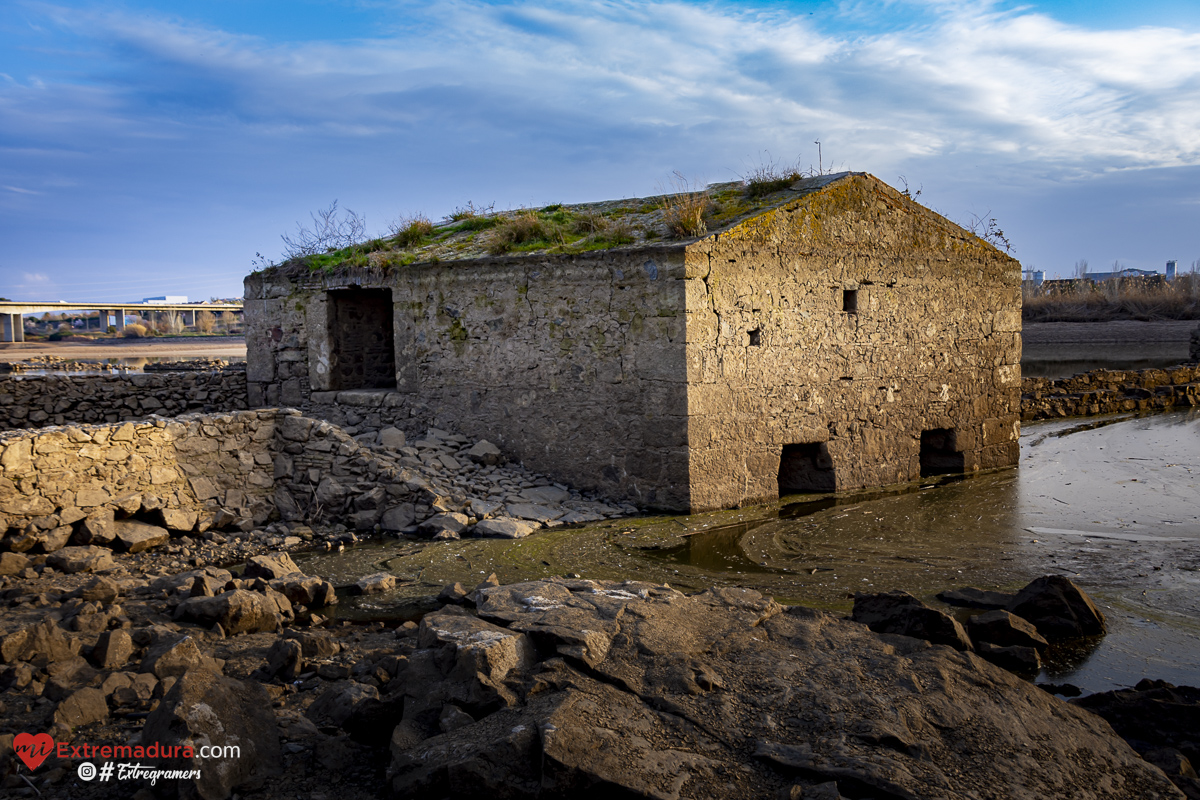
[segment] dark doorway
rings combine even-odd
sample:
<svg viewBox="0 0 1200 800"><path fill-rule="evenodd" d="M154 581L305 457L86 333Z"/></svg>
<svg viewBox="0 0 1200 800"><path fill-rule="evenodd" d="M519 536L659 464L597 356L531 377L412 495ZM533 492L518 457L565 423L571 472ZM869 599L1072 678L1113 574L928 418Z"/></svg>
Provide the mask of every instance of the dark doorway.
<svg viewBox="0 0 1200 800"><path fill-rule="evenodd" d="M778 476L779 492L781 496L791 493L804 492L827 492L836 490L836 476L826 443L821 442L783 445Z"/></svg>
<svg viewBox="0 0 1200 800"><path fill-rule="evenodd" d="M920 471L922 477L944 474L964 473L964 455L956 449L956 438L954 429L933 429L922 432L920 450Z"/></svg>
<svg viewBox="0 0 1200 800"><path fill-rule="evenodd" d="M346 289L329 292L329 323L331 350L332 389L386 388L396 386L392 294L390 289Z"/></svg>

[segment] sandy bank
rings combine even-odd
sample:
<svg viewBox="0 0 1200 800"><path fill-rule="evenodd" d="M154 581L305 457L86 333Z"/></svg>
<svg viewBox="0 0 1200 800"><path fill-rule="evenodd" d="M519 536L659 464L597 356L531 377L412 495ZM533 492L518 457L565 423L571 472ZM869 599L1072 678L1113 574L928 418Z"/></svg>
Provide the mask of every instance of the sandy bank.
<svg viewBox="0 0 1200 800"><path fill-rule="evenodd" d="M1118 320L1101 322L1068 322L1024 323L1021 340L1027 345L1076 343L1099 344L1134 344L1164 342L1188 342L1192 330L1200 324L1193 320L1171 320L1151 321Z"/></svg>
<svg viewBox="0 0 1200 800"><path fill-rule="evenodd" d="M245 337L212 336L208 337L168 338L160 339L107 339L90 342L33 342L0 344L0 360L16 361L36 356L54 356L73 359L157 357L184 358L207 357L244 357L246 353Z"/></svg>

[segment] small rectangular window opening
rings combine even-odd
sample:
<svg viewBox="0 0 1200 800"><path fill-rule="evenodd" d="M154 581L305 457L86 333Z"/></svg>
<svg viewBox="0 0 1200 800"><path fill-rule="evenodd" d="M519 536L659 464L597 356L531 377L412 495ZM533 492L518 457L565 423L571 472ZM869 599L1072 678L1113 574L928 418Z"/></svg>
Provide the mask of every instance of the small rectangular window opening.
<svg viewBox="0 0 1200 800"><path fill-rule="evenodd" d="M761 346L761 329L756 329L748 331L749 339L749 346Z"/></svg>
<svg viewBox="0 0 1200 800"><path fill-rule="evenodd" d="M843 311L847 313L858 313L857 300L858 290L848 290L843 290Z"/></svg>

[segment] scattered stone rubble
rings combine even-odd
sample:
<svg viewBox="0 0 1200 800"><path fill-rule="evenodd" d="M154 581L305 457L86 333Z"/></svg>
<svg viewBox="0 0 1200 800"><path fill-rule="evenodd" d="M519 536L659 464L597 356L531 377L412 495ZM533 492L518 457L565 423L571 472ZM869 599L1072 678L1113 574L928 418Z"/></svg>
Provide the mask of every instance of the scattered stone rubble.
<svg viewBox="0 0 1200 800"><path fill-rule="evenodd" d="M142 576L130 555L118 554L102 576L37 574L0 594L7 607L0 620L0 785L9 796L93 798L234 797L317 800L375 798L745 797L750 798L1182 798L1159 765L1186 789L1200 700L1192 690L1152 689L1158 736L1135 745L1145 760L1098 718L963 650L893 633L880 634L826 612L780 605L749 589L714 589L691 596L650 583L551 579L501 586L493 576L472 590L447 586L440 607L415 624L322 627L314 605L330 598L282 552L249 559L238 577L214 566L158 577ZM203 762L182 757L147 760L158 768L199 770L199 776L180 781L83 782L75 776L79 762L104 758L52 755L32 771L19 762L17 732L49 732L57 743L241 745L242 757ZM1056 620L1076 602L1067 579L1047 577L1018 594ZM1125 736L1147 735L1134 719ZM1124 709L1112 719L1131 721L1136 715Z"/></svg>
<svg viewBox="0 0 1200 800"><path fill-rule="evenodd" d="M1028 421L1052 418L1096 415L1123 412L1144 412L1200 405L1200 365L1182 365L1174 368L1124 371L1114 370L1097 370L1062 379L1026 378L1022 380L1022 419Z"/></svg>

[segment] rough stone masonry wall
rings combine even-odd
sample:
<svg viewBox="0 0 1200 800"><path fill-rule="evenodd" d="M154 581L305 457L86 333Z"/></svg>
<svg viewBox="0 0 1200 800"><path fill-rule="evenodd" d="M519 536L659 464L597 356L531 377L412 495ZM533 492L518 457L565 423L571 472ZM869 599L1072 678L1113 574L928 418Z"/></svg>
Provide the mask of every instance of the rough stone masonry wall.
<svg viewBox="0 0 1200 800"><path fill-rule="evenodd" d="M265 409L213 415L191 415L145 422L59 427L0 434L0 537L22 535L32 525L31 535L62 545L66 538L46 534L101 514L139 518L181 533L236 528L247 530L278 516L288 520L368 520L370 529L389 508L410 504L406 517L412 521L414 505L434 506L443 498L427 481L398 465L400 456L371 450L329 423L305 418L296 410Z"/></svg>
<svg viewBox="0 0 1200 800"><path fill-rule="evenodd" d="M180 531L206 530L221 507L261 523L273 512L268 498L274 487L272 445L275 435L275 410L238 412L222 415L185 415L174 419L19 431L0 435L0 530L23 527L32 521L40 531L75 524L87 517L110 510L120 515L149 515L158 523Z"/></svg>
<svg viewBox="0 0 1200 800"><path fill-rule="evenodd" d="M922 430L953 429L965 472L1017 463L1020 404L1020 264L869 176L855 176L687 248L688 389L692 508L707 509L775 499L783 445L824 442L839 490L909 481L919 477ZM846 290L855 291L856 313L842 310Z"/></svg>
<svg viewBox="0 0 1200 800"><path fill-rule="evenodd" d="M1127 371L1113 370L1097 370L1061 379L1027 378L1022 381L1022 419L1028 421L1044 419L1126 412L1142 412L1200 406L1200 366L1182 365L1174 368Z"/></svg>
<svg viewBox="0 0 1200 800"><path fill-rule="evenodd" d="M102 423L145 418L153 414L169 416L192 412L227 412L247 408L245 370L241 366L217 371L202 372L71 376L17 376L0 378L0 430L35 428L73 423Z"/></svg>
<svg viewBox="0 0 1200 800"><path fill-rule="evenodd" d="M676 508L688 507L682 245L561 256L510 257L397 268L384 272L368 268L313 274L273 270L246 278L248 388L251 405L292 404L317 417L349 413L375 424L395 424L413 433L415 420L497 443L510 457L579 487L647 505ZM393 294L397 384L395 390L331 390L336 354L331 350L328 291L351 286L391 288Z"/></svg>

